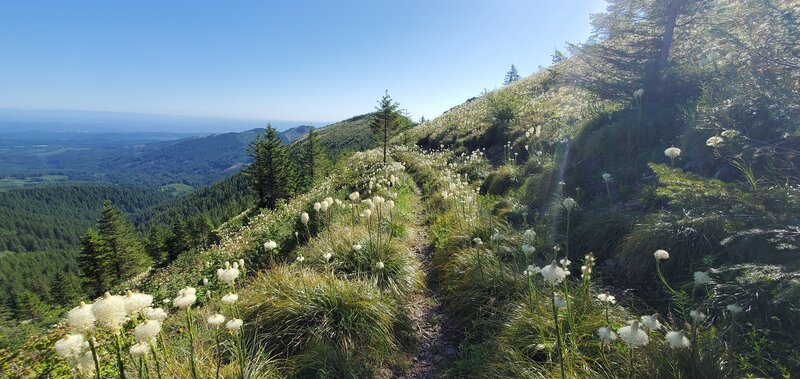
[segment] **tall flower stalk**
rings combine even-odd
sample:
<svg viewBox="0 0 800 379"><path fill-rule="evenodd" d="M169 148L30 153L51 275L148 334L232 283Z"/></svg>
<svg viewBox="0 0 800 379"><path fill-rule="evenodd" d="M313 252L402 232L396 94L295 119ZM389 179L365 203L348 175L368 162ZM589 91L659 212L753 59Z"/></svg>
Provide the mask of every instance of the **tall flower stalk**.
<svg viewBox="0 0 800 379"><path fill-rule="evenodd" d="M570 224L571 214L572 210L578 205L573 198L567 197L562 201L562 205L566 211L566 219L565 242L565 248L566 252L565 253L568 258L570 252L569 245Z"/></svg>
<svg viewBox="0 0 800 379"><path fill-rule="evenodd" d="M556 296L555 287L566 278L566 271L560 267L558 265L554 259L551 264L544 267L539 271L545 282L550 285L551 293L551 301L554 327L557 338L557 347L559 358L561 377L562 379L566 378L565 367L565 355L563 347L563 341L561 331L559 324L558 312L556 304Z"/></svg>
<svg viewBox="0 0 800 379"><path fill-rule="evenodd" d="M180 290L177 297L173 301L173 303L176 307L185 309L185 314L187 329L189 337L190 361L191 375L193 379L197 379L197 370L195 360L194 331L191 311L191 307L196 301L196 289L191 287L185 287L184 289ZM220 272L218 270L218 277ZM238 275L238 269L237 271L237 277Z"/></svg>
<svg viewBox="0 0 800 379"><path fill-rule="evenodd" d="M115 333L115 349L117 364L117 368L121 379L126 379L124 364L122 356L122 342L121 337L119 333Z"/></svg>

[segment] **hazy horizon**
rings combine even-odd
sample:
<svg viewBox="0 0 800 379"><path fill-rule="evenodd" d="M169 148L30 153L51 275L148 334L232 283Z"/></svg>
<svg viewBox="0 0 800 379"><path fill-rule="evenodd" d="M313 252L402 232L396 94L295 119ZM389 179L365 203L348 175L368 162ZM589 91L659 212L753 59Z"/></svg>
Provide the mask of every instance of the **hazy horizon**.
<svg viewBox="0 0 800 379"><path fill-rule="evenodd" d="M31 132L117 133L136 133L140 132L188 134L238 132L266 127L268 123L280 131L303 125L308 125L320 128L341 120L328 121L310 120L264 120L236 118L132 112L95 111L64 109L18 109L0 108L0 134Z"/></svg>

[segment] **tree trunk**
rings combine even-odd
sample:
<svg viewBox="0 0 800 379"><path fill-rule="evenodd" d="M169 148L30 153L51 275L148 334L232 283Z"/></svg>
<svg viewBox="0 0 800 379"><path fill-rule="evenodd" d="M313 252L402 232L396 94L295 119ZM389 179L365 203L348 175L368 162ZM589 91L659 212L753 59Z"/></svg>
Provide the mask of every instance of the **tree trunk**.
<svg viewBox="0 0 800 379"><path fill-rule="evenodd" d="M669 53L673 40L675 26L677 18L680 12L681 7L687 0L672 0L667 8L665 16L665 27L662 44L656 64L656 81L660 81L663 77L664 72L668 64Z"/></svg>

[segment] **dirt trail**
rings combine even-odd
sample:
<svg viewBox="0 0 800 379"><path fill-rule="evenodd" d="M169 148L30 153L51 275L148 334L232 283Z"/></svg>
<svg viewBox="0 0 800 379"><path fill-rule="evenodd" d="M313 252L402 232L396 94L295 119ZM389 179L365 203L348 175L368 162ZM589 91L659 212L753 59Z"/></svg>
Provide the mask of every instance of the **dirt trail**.
<svg viewBox="0 0 800 379"><path fill-rule="evenodd" d="M411 358L411 366L406 374L405 378L437 378L439 370L453 360L456 354L456 349L449 337L454 335L447 330L448 321L442 305L437 296L437 284L431 272L431 257L433 246L428 234L427 218L423 212L421 204L416 204L414 215L416 220L415 236L411 251L419 261L425 276L426 286L425 292L418 295L411 308L411 315L416 327L419 344L418 349ZM415 191L420 195L419 191Z"/></svg>

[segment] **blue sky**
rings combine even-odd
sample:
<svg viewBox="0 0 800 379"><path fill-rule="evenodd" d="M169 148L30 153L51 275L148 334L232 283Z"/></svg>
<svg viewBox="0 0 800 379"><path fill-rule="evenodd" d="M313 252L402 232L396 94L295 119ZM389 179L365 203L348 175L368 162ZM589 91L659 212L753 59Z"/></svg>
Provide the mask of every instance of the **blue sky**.
<svg viewBox="0 0 800 379"><path fill-rule="evenodd" d="M335 121L371 111L385 89L414 117L432 118L486 89L498 87L512 62L524 76L549 63L554 48L563 48L565 42L583 42L590 33L589 14L604 10L603 0L453 1L191 1L33 1L5 2L0 13L0 42L3 52L0 62L0 108L94 110L243 118L265 120L302 120Z"/></svg>

